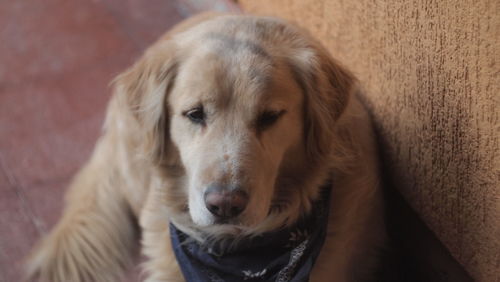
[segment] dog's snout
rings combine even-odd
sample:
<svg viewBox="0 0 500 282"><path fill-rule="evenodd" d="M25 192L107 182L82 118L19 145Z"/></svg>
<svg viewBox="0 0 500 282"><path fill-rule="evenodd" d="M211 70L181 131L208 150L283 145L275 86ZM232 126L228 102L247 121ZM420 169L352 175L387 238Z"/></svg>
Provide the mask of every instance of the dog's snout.
<svg viewBox="0 0 500 282"><path fill-rule="evenodd" d="M204 195L204 199L206 207L211 213L219 219L228 219L236 217L244 211L247 205L248 201L248 194L243 190L238 188L234 189L228 189L228 188L216 185L210 185L207 189Z"/></svg>

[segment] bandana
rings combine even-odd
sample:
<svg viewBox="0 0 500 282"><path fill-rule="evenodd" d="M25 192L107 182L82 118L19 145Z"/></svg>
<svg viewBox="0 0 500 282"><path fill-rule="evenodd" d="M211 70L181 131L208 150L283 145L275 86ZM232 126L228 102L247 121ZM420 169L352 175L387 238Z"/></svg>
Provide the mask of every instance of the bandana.
<svg viewBox="0 0 500 282"><path fill-rule="evenodd" d="M313 204L313 208L310 214L291 227L274 232L266 233L260 236L240 240L235 247L228 250L215 245L208 248L191 239L184 233L179 230L171 222L170 230L173 249L182 272L187 282L230 282L255 281L296 282L308 281L310 273L325 240L328 214L330 188L323 189L320 198Z"/></svg>

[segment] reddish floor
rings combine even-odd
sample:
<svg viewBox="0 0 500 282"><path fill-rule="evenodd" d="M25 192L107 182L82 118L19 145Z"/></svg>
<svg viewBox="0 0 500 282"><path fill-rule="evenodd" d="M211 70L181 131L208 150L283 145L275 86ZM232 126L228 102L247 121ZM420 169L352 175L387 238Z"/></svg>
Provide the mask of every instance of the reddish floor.
<svg viewBox="0 0 500 282"><path fill-rule="evenodd" d="M220 0L156 0L152 1L130 0L97 0L75 1L51 0L42 1L27 0L23 1L4 1L0 6L0 214L0 282L19 281L22 270L22 261L36 240L49 231L60 215L64 190L72 176L89 156L99 132L105 107L110 94L109 81L138 57L143 49L170 26L197 11L212 8L220 10L235 9L227 2ZM129 282L137 280L136 270L130 275Z"/></svg>

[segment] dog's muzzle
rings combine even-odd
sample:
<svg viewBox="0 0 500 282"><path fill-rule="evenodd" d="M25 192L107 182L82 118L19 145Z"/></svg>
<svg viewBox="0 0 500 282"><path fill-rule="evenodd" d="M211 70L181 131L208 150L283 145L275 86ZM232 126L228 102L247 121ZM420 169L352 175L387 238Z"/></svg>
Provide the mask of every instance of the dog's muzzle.
<svg viewBox="0 0 500 282"><path fill-rule="evenodd" d="M223 222L236 217L242 213L245 209L248 203L249 197L246 192L239 188L234 188L226 187L218 185L210 185L206 190L204 194L204 199L206 208L216 217L216 221Z"/></svg>

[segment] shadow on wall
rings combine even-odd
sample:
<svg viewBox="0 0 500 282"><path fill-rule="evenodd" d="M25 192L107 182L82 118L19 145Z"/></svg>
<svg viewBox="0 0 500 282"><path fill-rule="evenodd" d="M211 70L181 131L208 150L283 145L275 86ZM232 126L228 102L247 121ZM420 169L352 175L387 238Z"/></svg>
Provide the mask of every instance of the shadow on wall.
<svg viewBox="0 0 500 282"><path fill-rule="evenodd" d="M376 127L376 133L382 158L381 162L383 175L386 221L389 243L382 255L382 264L377 278L377 282L470 282L474 281L458 262L454 259L445 247L412 209L397 189L392 177L389 173L395 168L384 158L384 138Z"/></svg>

